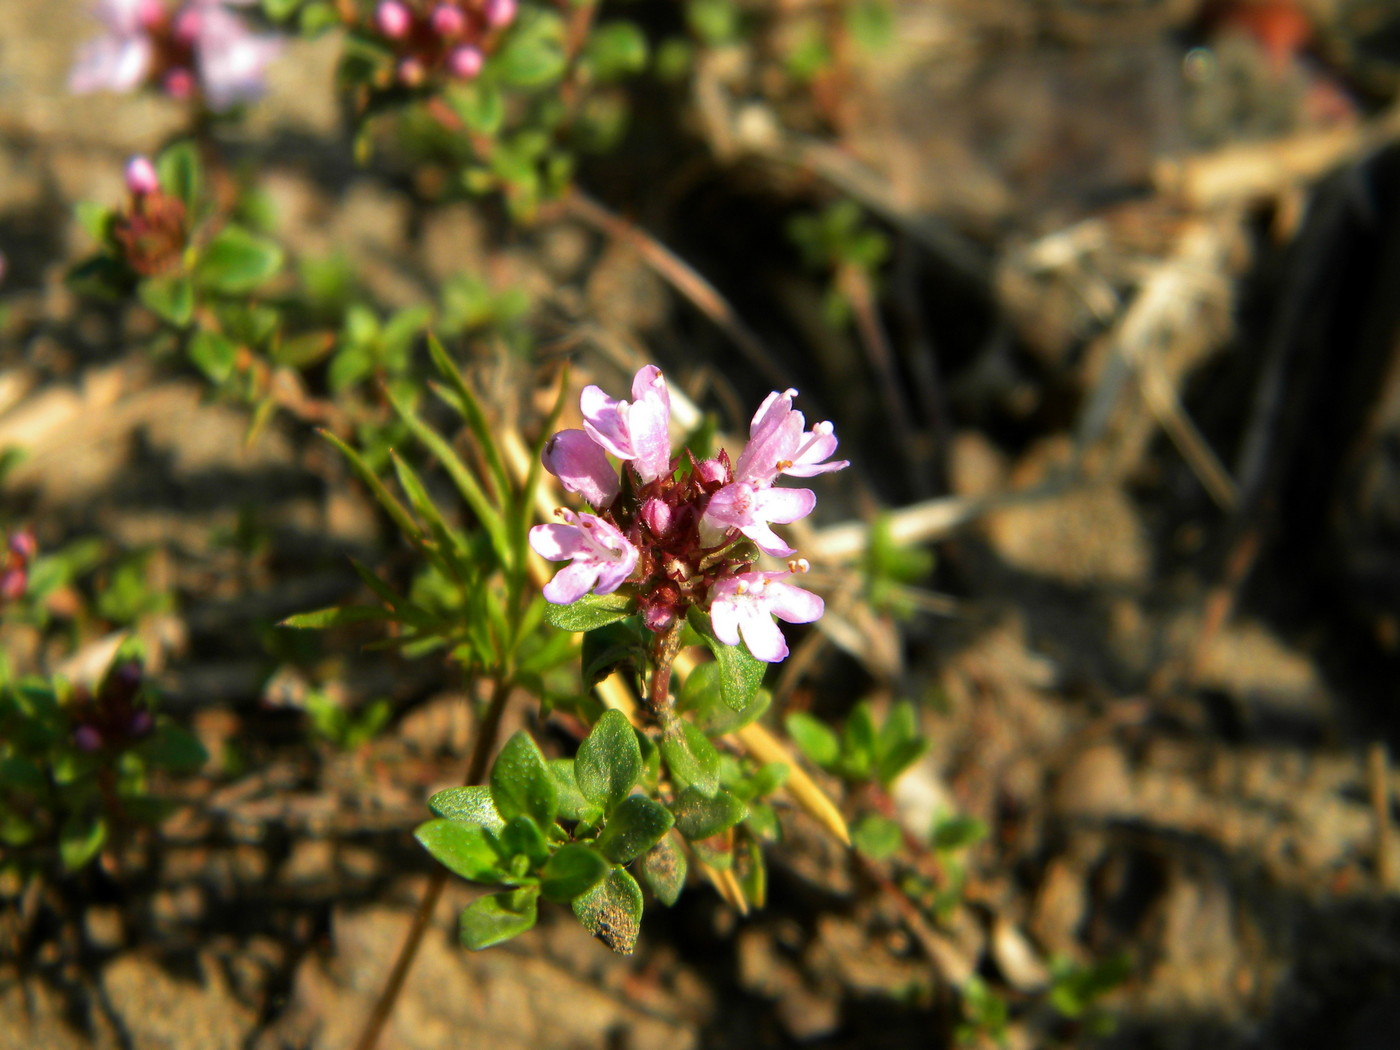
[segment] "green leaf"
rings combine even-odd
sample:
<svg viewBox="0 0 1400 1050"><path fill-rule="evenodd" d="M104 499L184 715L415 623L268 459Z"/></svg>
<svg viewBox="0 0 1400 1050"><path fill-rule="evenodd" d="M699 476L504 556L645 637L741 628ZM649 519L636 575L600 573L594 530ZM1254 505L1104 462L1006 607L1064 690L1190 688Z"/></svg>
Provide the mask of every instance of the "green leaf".
<svg viewBox="0 0 1400 1050"><path fill-rule="evenodd" d="M682 788L693 787L706 796L713 796L719 785L718 778L720 755L706 735L687 720L677 719L667 726L660 742L662 756L675 782Z"/></svg>
<svg viewBox="0 0 1400 1050"><path fill-rule="evenodd" d="M472 881L498 885L502 880L500 859L483 826L446 819L435 819L424 822L415 831L415 837L433 857L454 873Z"/></svg>
<svg viewBox="0 0 1400 1050"><path fill-rule="evenodd" d="M558 791L541 752L527 733L522 730L516 732L502 749L493 766L490 777L491 794L497 810L505 820L522 815L528 816L543 828L553 824L558 805Z"/></svg>
<svg viewBox="0 0 1400 1050"><path fill-rule="evenodd" d="M739 12L735 0L690 0L686 5L686 20L692 32L706 44L713 47L721 46L737 36L739 28Z"/></svg>
<svg viewBox="0 0 1400 1050"><path fill-rule="evenodd" d="M459 926L460 938L464 946L472 950L479 950L499 944L529 930L535 925L537 917L538 893L531 889L490 895L480 898L462 911Z"/></svg>
<svg viewBox="0 0 1400 1050"><path fill-rule="evenodd" d="M932 844L935 849L947 851L969 848L984 839L988 832L987 826L978 818L966 816L953 816L938 820L935 825L932 837Z"/></svg>
<svg viewBox="0 0 1400 1050"><path fill-rule="evenodd" d="M560 903L566 903L591 890L607 876L611 866L600 854L590 847L577 844L565 844L555 851L541 870L540 890L545 899Z"/></svg>
<svg viewBox="0 0 1400 1050"><path fill-rule="evenodd" d="M590 31L584 51L585 59L591 67L594 75L600 81L616 80L644 69L649 58L646 37L636 25L629 21L612 21L596 26Z"/></svg>
<svg viewBox="0 0 1400 1050"><path fill-rule="evenodd" d="M889 46L895 36L895 24L894 13L888 0L856 0L845 8L845 18L846 28L859 47L868 52L877 52Z"/></svg>
<svg viewBox="0 0 1400 1050"><path fill-rule="evenodd" d="M299 32L306 37L312 37L330 29L341 27L342 21L335 4L318 0L314 0L301 8L299 19Z"/></svg>
<svg viewBox="0 0 1400 1050"><path fill-rule="evenodd" d="M152 764L171 770L193 771L202 767L208 761L208 753L194 733L163 720L157 726L151 738L142 742L137 751Z"/></svg>
<svg viewBox="0 0 1400 1050"><path fill-rule="evenodd" d="M574 768L579 790L588 801L608 812L625 799L641 775L642 759L636 733L626 716L615 710L608 710L600 718L579 748Z"/></svg>
<svg viewBox="0 0 1400 1050"><path fill-rule="evenodd" d="M785 719L785 728L802 753L817 766L829 770L834 768L840 756L840 741L836 732L819 719L805 712L790 712Z"/></svg>
<svg viewBox="0 0 1400 1050"><path fill-rule="evenodd" d="M709 616L692 605L688 614L688 620L711 650L719 667L721 694L726 704L736 711L744 710L757 696L768 666L765 662L757 660L743 644L732 646L721 642L714 634Z"/></svg>
<svg viewBox="0 0 1400 1050"><path fill-rule="evenodd" d="M546 610L545 616L546 622L559 629L574 631L589 631L628 617L635 611L635 600L630 596L614 592L606 595L586 594L570 605L556 605L551 603Z"/></svg>
<svg viewBox="0 0 1400 1050"><path fill-rule="evenodd" d="M498 837L500 849L507 860L522 856L528 859L530 871L536 869L546 862L549 856L549 848L542 829L536 822L527 816L521 815L510 819L501 831Z"/></svg>
<svg viewBox="0 0 1400 1050"><path fill-rule="evenodd" d="M590 687L625 665L643 666L650 636L638 616L629 616L624 619L584 632L582 648L582 676L585 686Z"/></svg>
<svg viewBox="0 0 1400 1050"><path fill-rule="evenodd" d="M166 322L177 327L183 327L189 323L193 315L195 300L193 285L186 276L156 277L143 280L138 287L137 296L144 305Z"/></svg>
<svg viewBox="0 0 1400 1050"><path fill-rule="evenodd" d="M671 806L677 828L686 839L694 841L711 837L729 829L745 818L748 809L743 802L722 789L711 798L694 788L686 788Z"/></svg>
<svg viewBox="0 0 1400 1050"><path fill-rule="evenodd" d="M575 760L570 758L556 758L548 760L548 767L558 789L558 819L576 821L584 818L586 812L592 808L577 784Z"/></svg>
<svg viewBox="0 0 1400 1050"><path fill-rule="evenodd" d="M564 47L564 24L557 15L530 8L523 11L502 45L492 58L489 68L493 76L508 87L540 87L558 80L565 71L567 60Z"/></svg>
<svg viewBox="0 0 1400 1050"><path fill-rule="evenodd" d="M454 85L448 88L446 96L449 105L470 131L493 138L500 129L505 116L504 96L496 84L478 79L464 85Z"/></svg>
<svg viewBox="0 0 1400 1050"><path fill-rule="evenodd" d="M859 820L852 830L852 842L859 851L873 860L881 861L899 852L903 845L903 833L899 824L894 820L869 812Z"/></svg>
<svg viewBox="0 0 1400 1050"><path fill-rule="evenodd" d="M204 286L222 294L237 295L250 292L276 273L281 268L283 253L280 246L239 226L231 225L221 230L208 244L201 253L196 267L196 276Z"/></svg>
<svg viewBox="0 0 1400 1050"><path fill-rule="evenodd" d="M479 826L493 832L498 832L504 827L504 821L496 808L489 788L480 784L446 789L433 794L428 801L428 806L437 816L459 823Z"/></svg>
<svg viewBox="0 0 1400 1050"><path fill-rule="evenodd" d="M192 334L187 351L191 361L213 383L222 384L232 373L237 357L237 345L221 334L204 328Z"/></svg>
<svg viewBox="0 0 1400 1050"><path fill-rule="evenodd" d="M404 507L387 489L374 470L370 468L361 455L336 435L328 430L323 429L319 432L348 459L354 472L371 491L409 541L415 543L422 542L422 532ZM375 584L381 581L371 582L372 574L361 572L361 578L395 608L399 609L400 603L388 598Z"/></svg>
<svg viewBox="0 0 1400 1050"><path fill-rule="evenodd" d="M842 764L845 775L852 780L864 779L870 775L873 769L876 755L876 737L874 720L870 704L864 701L856 705L845 724L842 735Z"/></svg>
<svg viewBox="0 0 1400 1050"><path fill-rule="evenodd" d="M178 198L186 208L187 215L193 218L199 201L202 177L198 150L193 142L186 140L175 143L163 151L156 159L155 165L162 190Z"/></svg>
<svg viewBox="0 0 1400 1050"><path fill-rule="evenodd" d="M687 875L688 863L685 855L668 836L663 838L642 857L638 867L642 879L657 898L668 907L674 904L683 890Z"/></svg>
<svg viewBox="0 0 1400 1050"><path fill-rule="evenodd" d="M721 685L721 670L717 662L707 662L699 665L688 675L681 687L676 709L690 715L696 726L712 738L735 732L762 716L770 706L772 699L770 691L760 689L754 701L737 712L724 701Z"/></svg>
<svg viewBox="0 0 1400 1050"><path fill-rule="evenodd" d="M641 890L634 878L621 868L614 868L606 878L587 893L574 899L571 905L576 916L587 931L604 942L613 951L624 955L633 953L640 930L640 923L643 911L643 900Z"/></svg>
<svg viewBox="0 0 1400 1050"><path fill-rule="evenodd" d="M107 831L106 819L98 812L73 812L65 821L61 829L59 846L60 856L64 869L71 872L82 868L94 858L105 842Z"/></svg>
<svg viewBox="0 0 1400 1050"><path fill-rule="evenodd" d="M673 825L674 819L669 811L659 803L642 795L631 795L612 810L597 844L603 854L616 863L627 864L654 846Z"/></svg>
<svg viewBox="0 0 1400 1050"><path fill-rule="evenodd" d="M343 625L391 619L391 614L380 606L368 605L349 605L345 606L334 606L293 615L279 622L276 626L295 629L326 629Z"/></svg>
<svg viewBox="0 0 1400 1050"><path fill-rule="evenodd" d="M267 18L274 22L280 22L286 20L301 4L303 0L261 0L262 9Z"/></svg>
<svg viewBox="0 0 1400 1050"><path fill-rule="evenodd" d="M75 218L92 239L100 244L106 242L114 216L113 210L97 202L91 201L79 201L75 207Z"/></svg>

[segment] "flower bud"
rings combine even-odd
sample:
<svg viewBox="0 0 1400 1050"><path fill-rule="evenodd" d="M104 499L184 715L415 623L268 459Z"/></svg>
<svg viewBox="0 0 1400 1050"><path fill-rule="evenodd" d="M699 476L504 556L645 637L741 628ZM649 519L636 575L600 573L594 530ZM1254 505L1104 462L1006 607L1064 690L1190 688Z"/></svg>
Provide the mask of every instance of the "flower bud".
<svg viewBox="0 0 1400 1050"><path fill-rule="evenodd" d="M163 81L163 88L167 95L177 100L186 100L193 96L196 84L195 77L189 68L179 67L169 71Z"/></svg>
<svg viewBox="0 0 1400 1050"><path fill-rule="evenodd" d="M653 498L647 500L643 505L640 511L641 520L656 537L664 537L671 527L674 517L672 508L660 499Z"/></svg>
<svg viewBox="0 0 1400 1050"><path fill-rule="evenodd" d="M10 536L8 542L8 548L15 555L27 561L33 559L37 553L37 544L32 532L26 529L21 529Z"/></svg>
<svg viewBox="0 0 1400 1050"><path fill-rule="evenodd" d="M146 156L136 155L129 160L125 170L125 178L127 189L135 196L144 196L155 193L160 189L159 178L152 162Z"/></svg>
<svg viewBox="0 0 1400 1050"><path fill-rule="evenodd" d="M203 17L201 11L194 7L186 7L177 14L172 27L173 36L178 43L188 47L194 47L203 26Z"/></svg>
<svg viewBox="0 0 1400 1050"><path fill-rule="evenodd" d="M99 730L91 725L81 725L74 730L73 737L73 743L80 750L91 754L101 749L103 745L103 739Z"/></svg>
<svg viewBox="0 0 1400 1050"><path fill-rule="evenodd" d="M398 81L405 86L415 88L421 85L426 78L426 73L420 61L412 57L406 57L398 64L396 72Z"/></svg>
<svg viewBox="0 0 1400 1050"><path fill-rule="evenodd" d="M136 21L142 28L150 30L159 26L166 16L164 5L158 0L139 0L136 10Z"/></svg>
<svg viewBox="0 0 1400 1050"><path fill-rule="evenodd" d="M464 45L453 49L447 56L447 67L451 75L460 79L471 79L477 76L480 72L484 62L484 56L480 49L472 45Z"/></svg>
<svg viewBox="0 0 1400 1050"><path fill-rule="evenodd" d="M384 0L378 6L375 12L375 24L381 34L388 39L399 39L407 35L412 25L412 15L409 9L398 0Z"/></svg>
<svg viewBox="0 0 1400 1050"><path fill-rule="evenodd" d="M9 568L0 573L0 601L15 601L23 596L27 588L27 571L22 568Z"/></svg>
<svg viewBox="0 0 1400 1050"><path fill-rule="evenodd" d="M484 7L484 16L487 24L493 28L501 28L507 26L514 20L517 10L517 0L486 0Z"/></svg>
<svg viewBox="0 0 1400 1050"><path fill-rule="evenodd" d="M150 711L143 709L134 712L128 724L127 733L130 738L137 739L144 737L150 733L154 726L154 720Z"/></svg>
<svg viewBox="0 0 1400 1050"><path fill-rule="evenodd" d="M717 457L698 462L695 467L695 475L700 482L705 485L726 484L730 479L730 472L727 464Z"/></svg>
<svg viewBox="0 0 1400 1050"><path fill-rule="evenodd" d="M453 4L443 3L435 7L431 15L431 25L435 33L444 38L455 38L460 36L466 28L466 18L462 10Z"/></svg>

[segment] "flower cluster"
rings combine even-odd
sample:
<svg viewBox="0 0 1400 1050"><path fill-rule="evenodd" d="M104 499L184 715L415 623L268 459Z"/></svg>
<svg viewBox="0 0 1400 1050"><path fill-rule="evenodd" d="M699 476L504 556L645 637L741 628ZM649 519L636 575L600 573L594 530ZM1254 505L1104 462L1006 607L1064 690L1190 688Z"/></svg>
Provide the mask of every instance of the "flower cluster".
<svg viewBox="0 0 1400 1050"><path fill-rule="evenodd" d="M127 163L125 179L130 199L126 209L114 217L111 228L112 236L121 248L123 258L134 271L143 276L156 275L177 266L188 240L186 208L179 199L163 190L154 165L145 156L135 156Z"/></svg>
<svg viewBox="0 0 1400 1050"><path fill-rule="evenodd" d="M517 0L443 0L421 5L409 0L382 0L374 10L373 25L376 34L390 45L395 55L394 74L399 83L408 88L420 87L438 69L453 79L466 80L476 77L483 66L486 54L499 36L516 19Z"/></svg>
<svg viewBox="0 0 1400 1050"><path fill-rule="evenodd" d="M553 434L544 449L543 464L566 489L583 497L597 513L559 512L565 523L535 526L530 535L531 546L546 559L569 562L543 590L548 601L568 605L590 591L607 595L626 583L634 587L645 626L657 633L665 632L693 606L709 612L716 637L729 646L745 642L753 656L770 663L785 659L789 650L772 616L791 623L813 622L824 612L821 598L786 581L808 567L804 559L793 559L783 571L754 570L757 550L785 558L795 553L770 527L804 518L816 504L810 489L780 488L775 484L782 476L809 477L848 466L847 462L829 460L838 445L831 423L822 422L807 431L804 416L793 408L794 390L770 393L752 419L748 444L734 463L722 449L716 457L698 462L689 450L673 458L669 437L670 399L661 371L650 364L635 374L631 402L613 399L595 385L584 389L580 404L585 426ZM608 456L623 461L621 476Z"/></svg>
<svg viewBox="0 0 1400 1050"><path fill-rule="evenodd" d="M0 554L0 607L22 598L27 589L29 566L37 552L37 545L33 534L25 528L13 533L8 537L5 548Z"/></svg>
<svg viewBox="0 0 1400 1050"><path fill-rule="evenodd" d="M263 92L265 68L281 47L277 37L253 33L241 17L227 8L248 5L257 0L191 0L172 10L159 0L98 0L94 12L106 32L83 46L69 77L69 90L79 94L100 91L127 92L149 84L180 100L198 96L215 111L256 99Z"/></svg>

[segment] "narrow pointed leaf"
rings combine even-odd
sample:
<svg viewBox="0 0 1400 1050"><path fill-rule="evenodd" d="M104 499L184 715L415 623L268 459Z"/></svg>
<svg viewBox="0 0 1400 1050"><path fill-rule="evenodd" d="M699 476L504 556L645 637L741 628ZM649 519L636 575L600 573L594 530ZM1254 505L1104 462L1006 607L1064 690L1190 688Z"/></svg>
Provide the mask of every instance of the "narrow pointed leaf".
<svg viewBox="0 0 1400 1050"><path fill-rule="evenodd" d="M467 385L461 373L438 339L430 333L427 340L430 354L434 363L457 397L466 422L480 446L498 497L503 500L511 490L509 477L492 430L479 401Z"/></svg>
<svg viewBox="0 0 1400 1050"><path fill-rule="evenodd" d="M405 536L415 544L423 542L422 532L407 510L387 489L377 475L356 451L329 430L322 429L320 433L346 457L355 473L370 490Z"/></svg>

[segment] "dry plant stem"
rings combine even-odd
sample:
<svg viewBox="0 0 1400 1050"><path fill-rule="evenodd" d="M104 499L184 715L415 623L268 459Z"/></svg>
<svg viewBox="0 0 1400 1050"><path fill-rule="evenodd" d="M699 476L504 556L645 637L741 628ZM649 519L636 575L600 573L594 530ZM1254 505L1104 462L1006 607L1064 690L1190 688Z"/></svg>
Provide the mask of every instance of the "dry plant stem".
<svg viewBox="0 0 1400 1050"><path fill-rule="evenodd" d="M567 213L605 234L631 245L649 266L731 338L754 366L779 389L794 385L756 336L739 318L735 310L714 286L674 253L644 231L620 217L576 188L569 193L564 202Z"/></svg>
<svg viewBox="0 0 1400 1050"><path fill-rule="evenodd" d="M446 883L447 869L439 866L430 879L386 982L367 1019L355 1046L357 1050L374 1050L408 975ZM480 783L484 778L489 757L494 749L510 688L498 678L479 726L464 781L468 785Z"/></svg>
<svg viewBox="0 0 1400 1050"><path fill-rule="evenodd" d="M861 866L900 913L902 919L942 977L955 987L961 987L976 972L973 962L961 948L931 926L919 909L877 864L858 853L854 853Z"/></svg>
<svg viewBox="0 0 1400 1050"><path fill-rule="evenodd" d="M1375 872L1378 885L1383 891L1390 886L1394 876L1390 849L1391 829L1388 757L1385 746L1381 741L1371 743L1368 753L1368 779L1374 823Z"/></svg>

